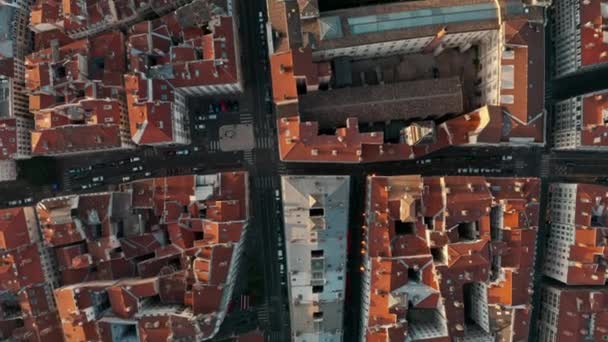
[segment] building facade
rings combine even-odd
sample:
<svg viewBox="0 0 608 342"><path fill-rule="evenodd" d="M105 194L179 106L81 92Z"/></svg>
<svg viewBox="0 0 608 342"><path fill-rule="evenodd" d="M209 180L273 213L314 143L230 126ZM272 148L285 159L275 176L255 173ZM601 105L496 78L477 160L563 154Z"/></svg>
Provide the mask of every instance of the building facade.
<svg viewBox="0 0 608 342"><path fill-rule="evenodd" d="M567 150L578 150L601 151L606 149L608 145L608 91L600 91L596 92L574 97L558 102L555 106L554 145L554 149Z"/></svg>
<svg viewBox="0 0 608 342"><path fill-rule="evenodd" d="M283 176L282 181L282 188L289 298L290 302L291 334L293 341L342 341L343 314L345 301L346 269L350 180L348 176Z"/></svg>
<svg viewBox="0 0 608 342"><path fill-rule="evenodd" d="M560 77L564 75L608 61L608 33L604 27L608 18L608 3L604 0L562 0L554 3L555 17L554 23L556 64L556 76Z"/></svg>
<svg viewBox="0 0 608 342"><path fill-rule="evenodd" d="M544 274L561 282L568 285L603 285L606 281L606 267L603 260L606 247L599 241L606 226L606 186L576 183L554 183L550 185L549 194L548 213L551 226L546 257L543 270Z"/></svg>

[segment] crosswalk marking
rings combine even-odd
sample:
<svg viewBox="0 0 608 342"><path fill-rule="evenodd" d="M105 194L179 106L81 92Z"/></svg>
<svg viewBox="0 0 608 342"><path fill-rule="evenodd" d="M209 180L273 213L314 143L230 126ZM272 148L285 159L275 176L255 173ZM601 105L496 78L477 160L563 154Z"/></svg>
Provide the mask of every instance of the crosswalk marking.
<svg viewBox="0 0 608 342"><path fill-rule="evenodd" d="M284 339L281 333L282 332L275 331L271 331L269 335L269 337L268 341L271 342L280 342L284 341Z"/></svg>
<svg viewBox="0 0 608 342"><path fill-rule="evenodd" d="M220 150L220 146L219 141L210 141L209 144L209 152L215 152Z"/></svg>
<svg viewBox="0 0 608 342"><path fill-rule="evenodd" d="M265 323L265 324L269 324L269 315L267 307L265 305L263 306L258 308L257 312L257 316L259 321Z"/></svg>
<svg viewBox="0 0 608 342"><path fill-rule="evenodd" d="M541 156L540 171L540 175L541 177L545 177L549 176L550 172L550 161L548 157L549 156L543 155Z"/></svg>
<svg viewBox="0 0 608 342"><path fill-rule="evenodd" d="M272 137L266 136L257 136L256 139L256 148L259 149L268 149L272 148L274 143L274 139Z"/></svg>
<svg viewBox="0 0 608 342"><path fill-rule="evenodd" d="M243 113L239 115L240 121L243 124L248 124L253 123L253 118L251 114L247 113Z"/></svg>
<svg viewBox="0 0 608 342"><path fill-rule="evenodd" d="M247 163L251 165L254 165L254 156L252 151L251 150L247 150L243 152L244 158Z"/></svg>

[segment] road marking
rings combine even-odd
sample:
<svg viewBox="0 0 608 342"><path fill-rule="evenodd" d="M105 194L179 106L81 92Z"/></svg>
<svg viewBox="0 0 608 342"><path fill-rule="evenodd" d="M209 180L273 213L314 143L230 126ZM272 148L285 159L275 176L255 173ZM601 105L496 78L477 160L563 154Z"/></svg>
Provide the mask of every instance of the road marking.
<svg viewBox="0 0 608 342"><path fill-rule="evenodd" d="M243 155L246 162L251 165L254 165L254 156L252 151L251 150L247 150L243 152Z"/></svg>

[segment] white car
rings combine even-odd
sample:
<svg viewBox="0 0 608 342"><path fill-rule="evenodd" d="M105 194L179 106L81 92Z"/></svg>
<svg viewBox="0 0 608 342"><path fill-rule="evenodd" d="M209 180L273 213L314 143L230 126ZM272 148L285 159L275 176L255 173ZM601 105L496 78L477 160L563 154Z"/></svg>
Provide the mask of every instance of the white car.
<svg viewBox="0 0 608 342"><path fill-rule="evenodd" d="M122 181L125 182L127 182L131 180L131 177L129 176L124 176L126 177L122 177Z"/></svg>
<svg viewBox="0 0 608 342"><path fill-rule="evenodd" d="M196 128L194 129L200 130L204 130L206 128L205 124L198 124L194 126Z"/></svg>
<svg viewBox="0 0 608 342"><path fill-rule="evenodd" d="M139 165L141 166L136 166L132 168L132 172L136 172L141 171L143 170L143 166Z"/></svg>
<svg viewBox="0 0 608 342"><path fill-rule="evenodd" d="M151 172L147 172L143 175L146 177L147 177L151 176Z"/></svg>
<svg viewBox="0 0 608 342"><path fill-rule="evenodd" d="M208 114L208 119L211 120L217 119L217 115L215 114L210 114L209 116Z"/></svg>
<svg viewBox="0 0 608 342"><path fill-rule="evenodd" d="M92 182L96 183L98 182L102 182L104 179L104 177L102 176L96 176L98 177L93 177L92 180Z"/></svg>
<svg viewBox="0 0 608 342"><path fill-rule="evenodd" d="M140 157L133 157L129 159L131 160L130 161L131 163L138 162L140 161Z"/></svg>

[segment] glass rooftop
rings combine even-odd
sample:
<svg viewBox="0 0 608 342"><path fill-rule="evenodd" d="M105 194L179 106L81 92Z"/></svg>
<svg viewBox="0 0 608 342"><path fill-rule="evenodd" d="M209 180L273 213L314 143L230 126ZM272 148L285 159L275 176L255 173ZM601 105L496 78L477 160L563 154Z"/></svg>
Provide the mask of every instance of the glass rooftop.
<svg viewBox="0 0 608 342"><path fill-rule="evenodd" d="M467 5L415 10L409 11L357 17L352 17L347 19L352 34L361 34L399 29L409 28L432 25L471 21L488 20L497 18L497 11L494 3L483 3L481 4Z"/></svg>

